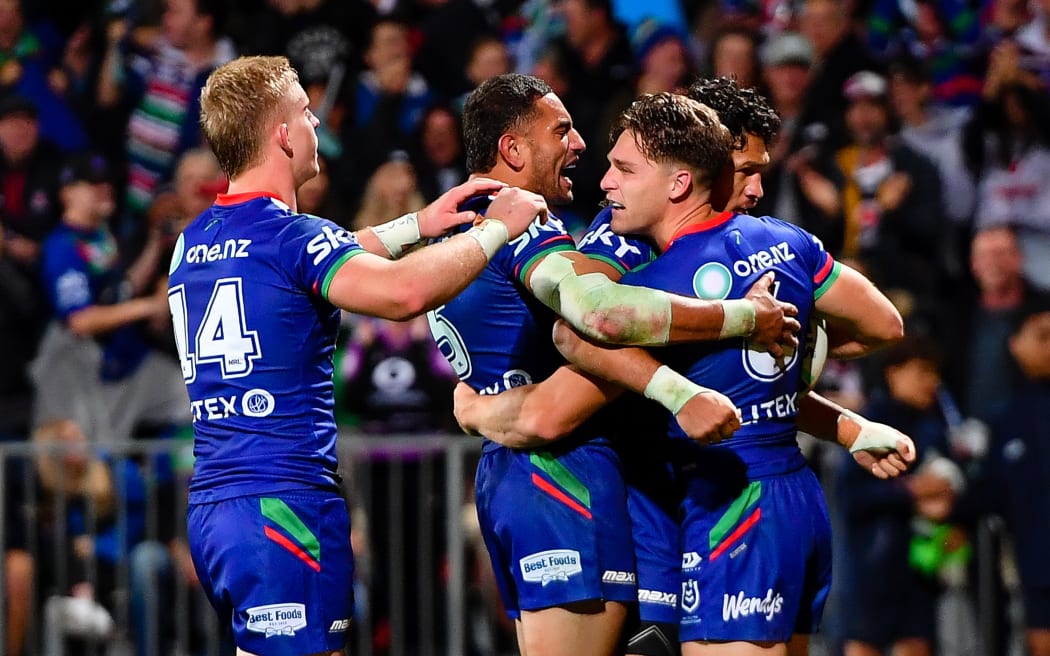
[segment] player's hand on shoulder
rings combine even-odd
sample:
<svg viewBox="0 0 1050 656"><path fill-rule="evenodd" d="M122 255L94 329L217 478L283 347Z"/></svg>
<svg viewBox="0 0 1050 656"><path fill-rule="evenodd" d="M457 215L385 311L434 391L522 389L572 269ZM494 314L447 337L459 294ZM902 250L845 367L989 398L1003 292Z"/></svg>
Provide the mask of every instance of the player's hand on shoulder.
<svg viewBox="0 0 1050 656"><path fill-rule="evenodd" d="M459 206L474 196L495 193L506 186L506 184L489 178L475 177L450 189L436 199L430 204L417 212L418 226L421 238L438 238L456 226L476 221L477 213L472 211L459 211Z"/></svg>
<svg viewBox="0 0 1050 656"><path fill-rule="evenodd" d="M686 402L675 416L678 423L687 436L703 445L715 444L730 438L741 425L741 412L727 396L711 389L695 395Z"/></svg>
<svg viewBox="0 0 1050 656"><path fill-rule="evenodd" d="M511 240L524 233L538 216L542 224L546 222L548 210L546 202L543 197L538 194L515 187L505 187L497 192L496 196L486 212L486 217L500 220L507 226Z"/></svg>
<svg viewBox="0 0 1050 656"><path fill-rule="evenodd" d="M792 304L780 301L772 295L772 286L775 275L771 271L762 275L744 297L751 301L755 310L755 326L749 339L752 345L765 349L777 359L785 356L785 346L793 350L798 344L797 334L801 327L797 319L798 309Z"/></svg>

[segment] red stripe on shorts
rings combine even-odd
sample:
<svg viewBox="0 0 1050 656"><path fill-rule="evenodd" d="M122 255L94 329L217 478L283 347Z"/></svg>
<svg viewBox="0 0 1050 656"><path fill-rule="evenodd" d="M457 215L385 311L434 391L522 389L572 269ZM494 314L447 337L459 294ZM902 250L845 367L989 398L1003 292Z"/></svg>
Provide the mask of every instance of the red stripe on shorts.
<svg viewBox="0 0 1050 656"><path fill-rule="evenodd" d="M316 571L320 573L321 569L320 563L314 560L311 556L280 533L268 526L264 526L265 535L270 539L283 547L295 555Z"/></svg>
<svg viewBox="0 0 1050 656"><path fill-rule="evenodd" d="M710 555L709 559L713 560L724 552L756 523L761 517L761 508L757 508L751 515L714 549Z"/></svg>
<svg viewBox="0 0 1050 656"><path fill-rule="evenodd" d="M591 512L586 508L544 479L536 473L532 473L531 477L534 484L542 490L589 520L593 518Z"/></svg>

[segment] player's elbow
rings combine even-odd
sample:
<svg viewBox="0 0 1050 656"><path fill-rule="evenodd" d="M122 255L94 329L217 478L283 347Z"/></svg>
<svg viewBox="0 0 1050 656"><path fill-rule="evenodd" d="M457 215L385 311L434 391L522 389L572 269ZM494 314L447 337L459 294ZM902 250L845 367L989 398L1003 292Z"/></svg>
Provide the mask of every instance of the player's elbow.
<svg viewBox="0 0 1050 656"><path fill-rule="evenodd" d="M867 323L868 345L874 348L888 347L904 338L904 325L902 317L895 307L891 306L887 311L882 313L878 320Z"/></svg>
<svg viewBox="0 0 1050 656"><path fill-rule="evenodd" d="M400 285L390 291L388 312L384 318L396 321L404 321L414 318L429 309L432 304L425 288L417 284Z"/></svg>
<svg viewBox="0 0 1050 656"><path fill-rule="evenodd" d="M558 440L571 433L575 426L548 410L544 412L527 412L522 419L522 433L528 438L521 441L520 447L538 447Z"/></svg>

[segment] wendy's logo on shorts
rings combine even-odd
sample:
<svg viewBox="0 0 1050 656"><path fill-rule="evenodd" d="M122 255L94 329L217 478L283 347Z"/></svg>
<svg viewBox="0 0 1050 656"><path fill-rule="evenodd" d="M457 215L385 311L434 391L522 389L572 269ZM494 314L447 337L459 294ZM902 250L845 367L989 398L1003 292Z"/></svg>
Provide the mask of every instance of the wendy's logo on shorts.
<svg viewBox="0 0 1050 656"><path fill-rule="evenodd" d="M246 610L247 615L246 630L265 634L266 638L277 636L293 637L297 631L307 627L305 605L300 603L280 603L254 607Z"/></svg>
<svg viewBox="0 0 1050 656"><path fill-rule="evenodd" d="M579 552L574 550L550 550L532 554L523 558L519 561L523 579L527 582L538 582L545 586L553 582L568 582L570 576L582 573L582 566Z"/></svg>

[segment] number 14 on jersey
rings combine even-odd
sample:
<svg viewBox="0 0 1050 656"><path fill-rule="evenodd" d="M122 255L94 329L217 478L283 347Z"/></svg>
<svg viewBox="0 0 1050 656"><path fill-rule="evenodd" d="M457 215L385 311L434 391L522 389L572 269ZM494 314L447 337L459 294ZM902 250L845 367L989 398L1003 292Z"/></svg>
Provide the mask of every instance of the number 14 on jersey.
<svg viewBox="0 0 1050 656"><path fill-rule="evenodd" d="M223 278L215 282L210 299L202 316L198 318L189 316L185 285L180 284L170 289L168 295L178 353L184 378L188 382L193 382L196 378L198 364L219 363L223 379L244 377L251 373L254 361L262 356L257 332L248 329L246 325L241 278ZM197 328L191 333L195 335L191 351L189 339L191 328Z"/></svg>

